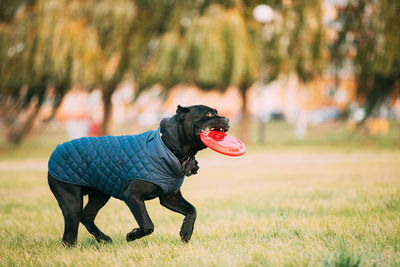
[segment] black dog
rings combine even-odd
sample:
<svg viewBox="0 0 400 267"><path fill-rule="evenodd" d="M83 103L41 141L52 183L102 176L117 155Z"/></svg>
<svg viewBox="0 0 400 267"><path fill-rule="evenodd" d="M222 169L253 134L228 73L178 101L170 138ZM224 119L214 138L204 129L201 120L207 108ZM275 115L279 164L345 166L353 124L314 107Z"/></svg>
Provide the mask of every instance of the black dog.
<svg viewBox="0 0 400 267"><path fill-rule="evenodd" d="M132 149L124 143L130 136L112 137L89 137L73 140L58 147L49 160L48 182L51 190L55 196L63 213L65 226L62 241L67 245L75 245L77 238L79 222L83 224L98 242L112 242L111 238L105 234L95 225L94 221L98 212L107 202L112 195L125 202L133 214L139 226L128 233L126 237L127 241L132 241L153 233L154 226L147 212L144 201L159 197L161 205L185 216L180 232L180 236L183 242L188 242L191 237L196 217L196 208L184 199L179 188L183 180L184 175L189 176L197 173L199 168L195 156L198 151L207 147L200 141L199 133L206 129L225 131L229 130L229 122L227 118L219 116L216 110L202 105L186 107L178 106L176 115L162 120L158 132L152 131L141 134L146 138L145 145L139 144ZM171 180L175 187L173 193L168 187L164 187L164 176L170 179L157 169L159 165L163 165L168 159L170 153L181 171L182 178L176 178L178 182ZM124 172L131 173L130 160L139 154L138 158L145 160L145 165L149 165L147 172L142 175L142 169L137 167L136 177L131 177ZM112 151L103 152L98 148L111 141L117 140L114 146L120 148L128 157L120 157ZM156 152L148 151L159 138L166 151ZM83 209L83 196L88 194L88 202ZM124 175L130 177L125 183L118 175ZM145 177L155 177L155 183ZM121 189L121 193L116 189L119 182ZM102 158L102 162L97 162L98 158ZM72 181L70 177L79 177ZM173 167L167 166L168 171ZM91 152L95 157L90 157Z"/></svg>

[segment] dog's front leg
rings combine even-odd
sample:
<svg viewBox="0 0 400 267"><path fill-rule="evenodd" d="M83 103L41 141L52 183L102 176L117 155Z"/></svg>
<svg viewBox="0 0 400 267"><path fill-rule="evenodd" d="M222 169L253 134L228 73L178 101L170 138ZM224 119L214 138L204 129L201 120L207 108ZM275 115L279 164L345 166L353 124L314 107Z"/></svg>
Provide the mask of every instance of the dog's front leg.
<svg viewBox="0 0 400 267"><path fill-rule="evenodd" d="M183 242L188 242L192 235L197 214L195 207L185 200L182 195L180 190L175 193L167 196L160 197L160 204L165 207L171 210L179 213L185 216L180 232L180 236Z"/></svg>
<svg viewBox="0 0 400 267"><path fill-rule="evenodd" d="M138 183L132 182L125 188L124 193L125 202L131 211L135 218L140 228L136 228L127 234L126 239L129 242L140 238L144 236L149 235L154 231L154 225L149 216L144 202L144 195L143 191L140 191L140 186Z"/></svg>

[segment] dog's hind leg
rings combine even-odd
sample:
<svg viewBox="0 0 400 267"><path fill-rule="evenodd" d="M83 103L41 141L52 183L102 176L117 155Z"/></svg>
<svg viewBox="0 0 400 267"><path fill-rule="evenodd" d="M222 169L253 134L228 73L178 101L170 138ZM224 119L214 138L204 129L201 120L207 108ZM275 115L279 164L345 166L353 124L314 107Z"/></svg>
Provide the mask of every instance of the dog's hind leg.
<svg viewBox="0 0 400 267"><path fill-rule="evenodd" d="M105 234L95 225L94 221L97 214L100 209L107 203L111 196L105 194L102 192L92 189L90 189L88 202L83 210L81 218L82 223L91 234L95 237L98 242L110 242L113 240Z"/></svg>
<svg viewBox="0 0 400 267"><path fill-rule="evenodd" d="M82 186L65 183L58 180L48 174L48 180L49 186L51 190L56 198L61 209L64 217L64 222L65 224L63 237L62 239L65 245L70 246L74 245L77 240L78 230L80 218L82 212L83 198L82 190L83 190Z"/></svg>
<svg viewBox="0 0 400 267"><path fill-rule="evenodd" d="M139 228L136 228L127 234L126 239L129 242L151 234L154 230L154 225L150 218L145 205L144 200L148 200L152 199L156 197L162 192L161 188L156 185L146 181L134 180L129 182L123 192L124 200L127 205L131 211L139 226Z"/></svg>

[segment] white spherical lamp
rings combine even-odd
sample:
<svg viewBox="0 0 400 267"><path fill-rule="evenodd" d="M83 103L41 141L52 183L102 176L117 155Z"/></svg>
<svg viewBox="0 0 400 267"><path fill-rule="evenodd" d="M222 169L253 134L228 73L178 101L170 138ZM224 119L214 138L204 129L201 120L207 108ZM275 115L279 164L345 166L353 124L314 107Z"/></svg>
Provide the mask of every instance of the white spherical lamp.
<svg viewBox="0 0 400 267"><path fill-rule="evenodd" d="M273 20L274 16L274 12L272 8L267 5L263 4L256 6L253 11L253 15L256 21L260 22L261 23L267 23Z"/></svg>

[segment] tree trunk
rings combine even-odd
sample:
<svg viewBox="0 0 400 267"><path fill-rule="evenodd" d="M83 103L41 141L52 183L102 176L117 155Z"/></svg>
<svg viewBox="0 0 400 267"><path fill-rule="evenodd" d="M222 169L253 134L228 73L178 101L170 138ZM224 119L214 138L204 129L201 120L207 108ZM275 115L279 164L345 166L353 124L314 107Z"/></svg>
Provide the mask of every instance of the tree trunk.
<svg viewBox="0 0 400 267"><path fill-rule="evenodd" d="M242 116L240 124L240 131L239 135L242 142L247 143L250 141L249 136L249 116L247 104L247 92L248 87L245 85L239 85L239 90L241 97L242 102L241 111Z"/></svg>
<svg viewBox="0 0 400 267"><path fill-rule="evenodd" d="M107 83L102 92L103 108L103 121L100 130L100 135L105 135L109 134L109 130L112 113L112 96L118 85L122 80L125 73L129 66L130 51L129 48L134 31L136 29L135 18L133 18L130 24L128 32L123 36L122 45L120 52L120 56L118 64L116 69L110 81Z"/></svg>
<svg viewBox="0 0 400 267"><path fill-rule="evenodd" d="M111 119L112 111L112 95L114 91L114 87L113 89L109 88L103 90L102 92L103 108L103 119L100 131L101 136L110 134L109 133L109 127Z"/></svg>
<svg viewBox="0 0 400 267"><path fill-rule="evenodd" d="M7 133L7 140L16 145L20 144L25 137L30 133L33 127L36 120L36 118L39 113L41 105L38 102L32 109L27 116L27 118L23 121L19 123L17 118L15 124L16 125L12 125Z"/></svg>

